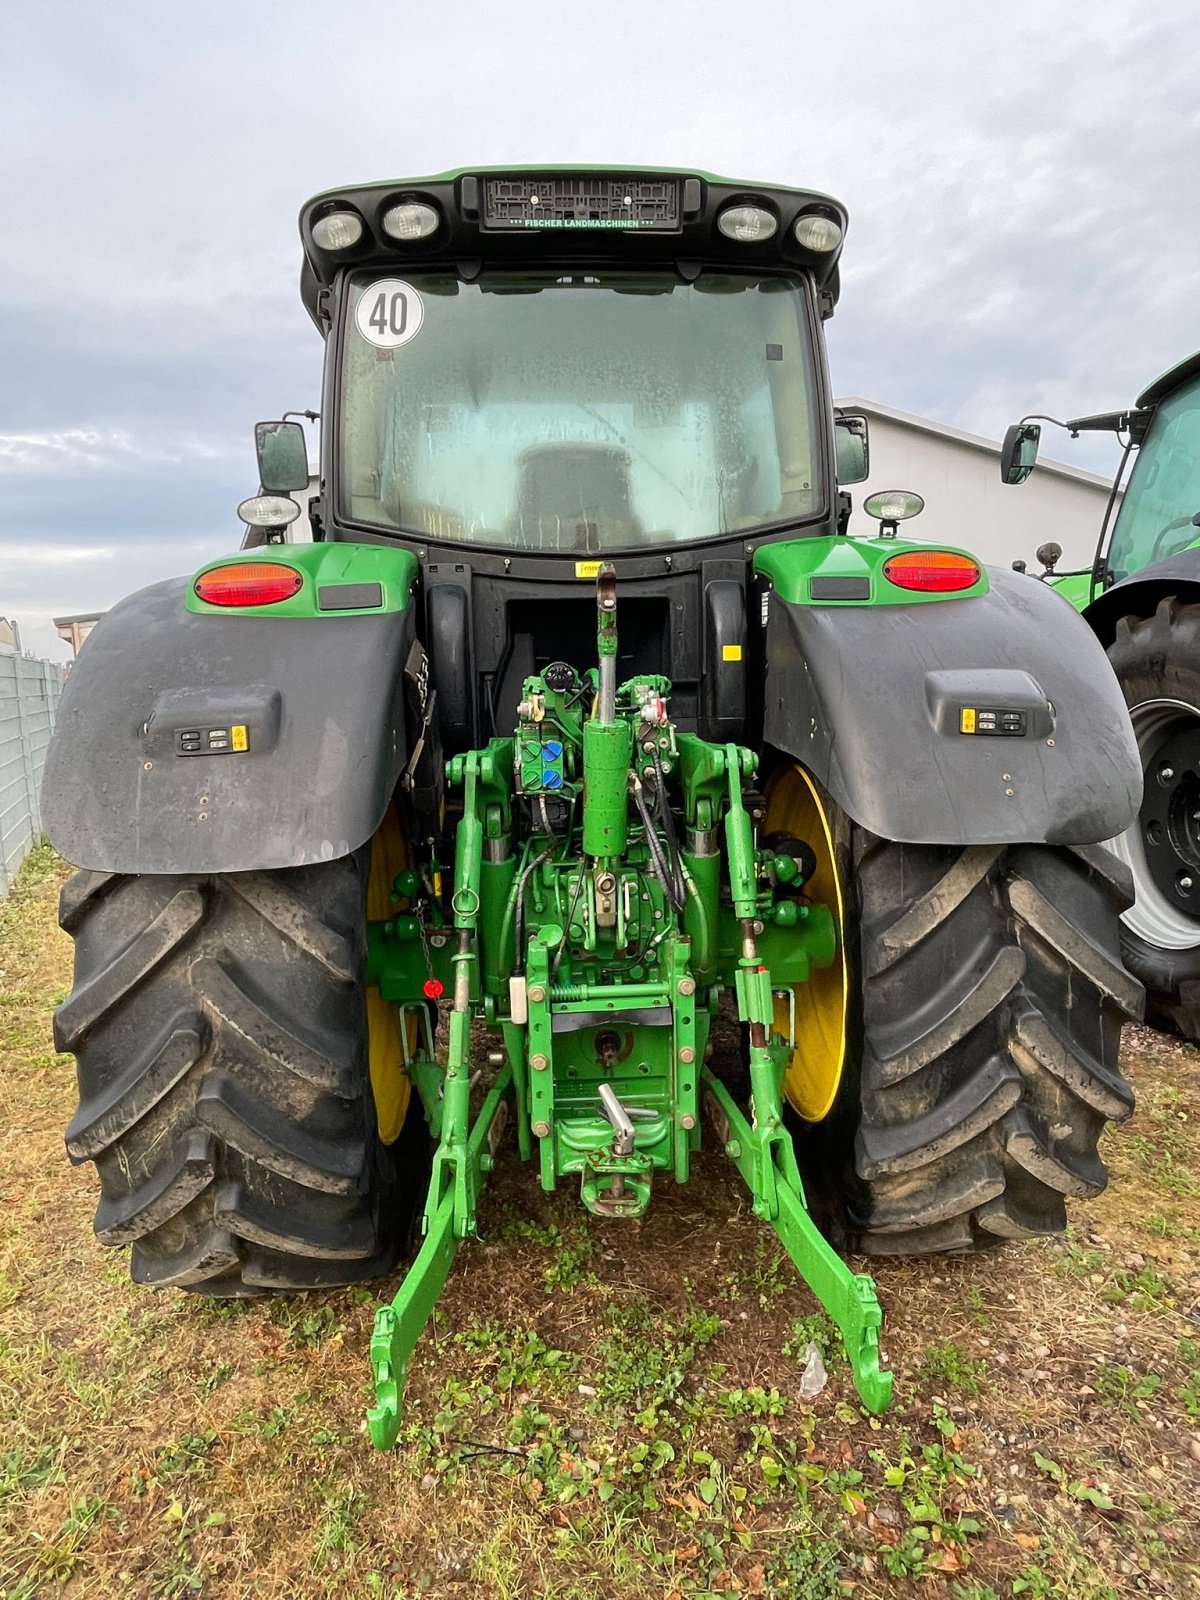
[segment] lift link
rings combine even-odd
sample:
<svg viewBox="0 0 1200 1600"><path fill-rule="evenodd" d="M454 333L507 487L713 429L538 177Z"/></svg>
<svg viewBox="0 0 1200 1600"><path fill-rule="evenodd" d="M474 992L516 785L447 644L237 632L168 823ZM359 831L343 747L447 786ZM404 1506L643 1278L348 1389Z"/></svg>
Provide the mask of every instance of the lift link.
<svg viewBox="0 0 1200 1600"><path fill-rule="evenodd" d="M868 1411L877 1415L887 1409L892 1395L893 1373L881 1370L879 1340L882 1317L873 1278L853 1272L824 1239L808 1210L788 1135L768 1135L748 1121L723 1086L706 1067L701 1073L709 1119L724 1142L725 1150L752 1192L755 1214L770 1222L795 1266L841 1332L860 1398ZM770 1194L762 1192L762 1180L765 1169L770 1171Z"/></svg>
<svg viewBox="0 0 1200 1600"><path fill-rule="evenodd" d="M735 983L740 1017L748 1028L753 1121L747 1121L726 1090L707 1068L702 1072L708 1100L727 1152L751 1189L755 1214L772 1225L795 1265L841 1331L859 1394L869 1412L885 1411L891 1397L893 1376L879 1367L879 1330L883 1319L872 1278L853 1273L822 1236L808 1211L791 1138L782 1121L781 1070L767 1045L773 1010L771 974L758 957L756 924L757 892L752 825L741 800L741 779L752 777L756 762L752 753L729 744L725 749L729 796L725 822L730 888L743 939Z"/></svg>
<svg viewBox="0 0 1200 1600"><path fill-rule="evenodd" d="M477 1233L476 1208L480 1177L491 1168L493 1154L507 1114L507 1097L514 1078L511 1061L504 1065L474 1125L469 1127L471 993L473 968L477 963L483 835L481 786L492 779L492 755L486 751L473 751L451 764L453 775L464 787L464 811L458 826L452 913L459 946L453 958L454 987L441 1110L439 1143L434 1155L424 1218L424 1244L390 1305L378 1309L371 1345L377 1404L368 1411L368 1429L377 1448L389 1449L397 1437L401 1394L410 1356L434 1309L461 1240Z"/></svg>
<svg viewBox="0 0 1200 1600"><path fill-rule="evenodd" d="M391 1303L377 1309L370 1349L377 1403L367 1413L369 1435L375 1448L386 1450L394 1445L399 1432L401 1398L412 1352L433 1313L463 1237L474 1233L474 1213L462 1217L457 1208L456 1187L447 1185L426 1225L424 1242ZM490 1170L495 1146L503 1128L506 1097L512 1082L511 1067L503 1068L471 1130L466 1147L466 1162L471 1174L471 1190L476 1189L480 1176Z"/></svg>

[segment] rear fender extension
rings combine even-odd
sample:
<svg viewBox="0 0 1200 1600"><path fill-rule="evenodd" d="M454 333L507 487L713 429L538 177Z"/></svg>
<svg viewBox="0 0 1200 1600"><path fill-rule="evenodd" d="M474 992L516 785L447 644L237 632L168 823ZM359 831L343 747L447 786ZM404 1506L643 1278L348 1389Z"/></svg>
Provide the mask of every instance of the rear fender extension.
<svg viewBox="0 0 1200 1600"><path fill-rule="evenodd" d="M1140 804L1143 777L1129 717L1105 655L1087 623L1042 584L1005 569L989 568L990 592L971 598L872 607L790 604L771 591L764 605L764 742L807 768L857 823L896 842L956 844L1029 842L1080 844L1107 841L1131 826ZM1023 715L1019 735L984 732L990 721L993 712L999 729L1003 713Z"/></svg>
<svg viewBox="0 0 1200 1600"><path fill-rule="evenodd" d="M197 614L184 606L190 578L153 584L117 604L95 627L68 677L46 763L42 795L43 824L54 847L75 866L116 873L198 874L281 869L338 858L362 846L376 831L405 766L407 747L403 669L415 639L414 607L357 615L304 617Z"/></svg>

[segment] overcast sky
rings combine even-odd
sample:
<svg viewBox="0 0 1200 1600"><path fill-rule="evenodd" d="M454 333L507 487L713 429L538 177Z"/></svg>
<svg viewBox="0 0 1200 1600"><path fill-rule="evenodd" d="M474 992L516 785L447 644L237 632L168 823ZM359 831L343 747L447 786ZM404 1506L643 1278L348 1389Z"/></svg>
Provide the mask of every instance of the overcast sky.
<svg viewBox="0 0 1200 1600"><path fill-rule="evenodd" d="M257 418L319 403L320 342L299 303L296 213L309 194L343 182L423 174L462 165L553 161L677 165L828 190L850 207L841 304L828 332L835 388L996 437L1023 411L1075 414L1127 403L1159 371L1199 346L1200 35L1188 0L1141 6L1109 0L926 0L922 3L691 0L576 7L544 3L249 0L4 0L0 121L0 614L19 618L27 647L60 657L51 615L102 609L130 590L240 545L235 503L257 487L249 429ZM1047 453L1103 472L1111 460L1102 445L1051 437Z"/></svg>

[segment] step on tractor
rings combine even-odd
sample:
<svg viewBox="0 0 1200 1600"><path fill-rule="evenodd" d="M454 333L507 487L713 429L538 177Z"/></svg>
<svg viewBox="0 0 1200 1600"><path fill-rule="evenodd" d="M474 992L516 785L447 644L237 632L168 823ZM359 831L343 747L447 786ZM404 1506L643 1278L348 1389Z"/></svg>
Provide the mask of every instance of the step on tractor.
<svg viewBox="0 0 1200 1600"><path fill-rule="evenodd" d="M897 490L869 505L879 534L849 538L849 485L867 477L867 421L833 407L822 332L837 300L846 211L826 195L687 172L544 168L467 171L324 192L302 208L302 298L327 348L311 542L292 538L309 472L301 423L257 425L260 492L242 505L243 549L128 597L99 622L70 677L46 771L44 813L52 842L80 869L64 888L60 919L75 941L75 985L55 1016L57 1045L77 1057L80 1100L66 1148L99 1170L98 1237L131 1250L134 1281L221 1296L327 1288L385 1277L416 1250L372 1337L374 1443L395 1441L407 1366L498 1159L530 1162L544 1191L570 1184L597 1218L638 1219L664 1184L693 1182L701 1145L721 1150L844 1338L861 1402L879 1412L890 1399L875 1286L839 1255L968 1251L1063 1228L1065 1199L1102 1188L1101 1130L1134 1104L1117 1062L1120 1025L1143 1005L1118 949L1130 871L1104 846L1135 818L1142 771L1122 700L1091 630L1048 589L955 548L899 538L920 497Z"/></svg>
<svg viewBox="0 0 1200 1600"><path fill-rule="evenodd" d="M1023 483L1035 466L1042 422L1066 428L1073 438L1084 432L1113 432L1124 446L1091 566L1081 571L1058 572L1062 548L1052 541L1038 549L1042 578L1085 617L1107 652L1132 720L1144 774L1144 796L1137 822L1110 845L1132 871L1136 899L1123 915L1122 941L1125 964L1146 987L1148 1013L1157 1024L1200 1043L1200 355L1195 353L1149 385L1132 408L1057 423L1051 418L1025 418L1007 431L1000 470L1005 483Z"/></svg>

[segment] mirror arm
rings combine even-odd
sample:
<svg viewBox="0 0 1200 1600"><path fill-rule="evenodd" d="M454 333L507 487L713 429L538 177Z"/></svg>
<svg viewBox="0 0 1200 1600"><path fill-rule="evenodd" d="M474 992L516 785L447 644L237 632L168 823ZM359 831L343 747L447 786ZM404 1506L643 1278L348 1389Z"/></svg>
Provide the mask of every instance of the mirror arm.
<svg viewBox="0 0 1200 1600"><path fill-rule="evenodd" d="M848 491L839 489L837 495L836 530L838 535L846 535L852 510L852 497Z"/></svg>

